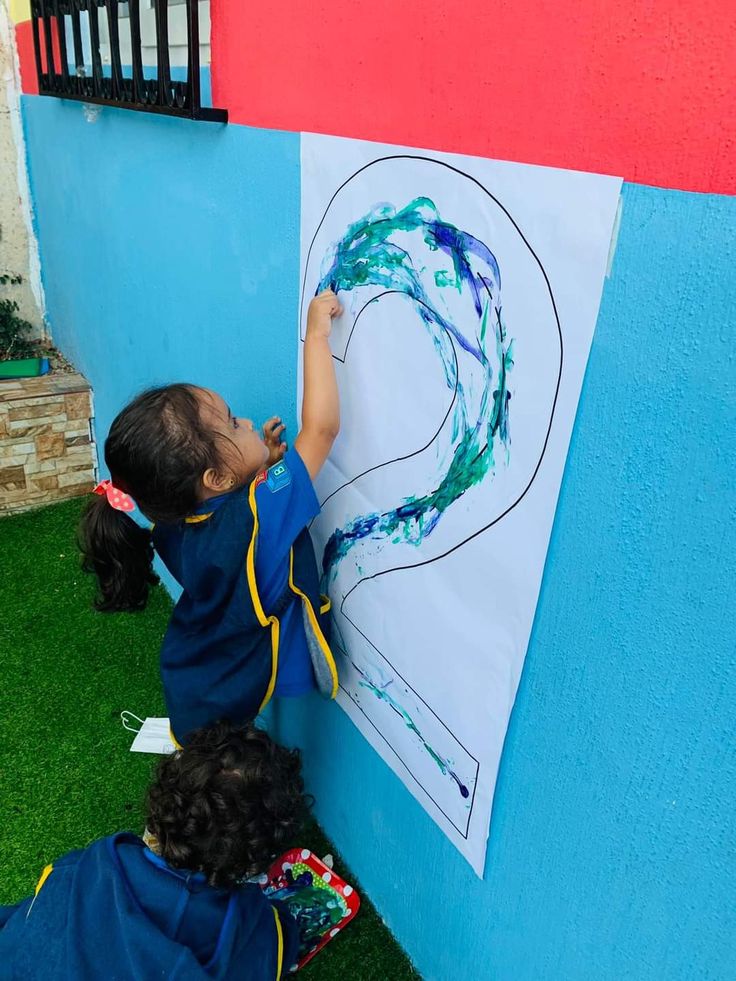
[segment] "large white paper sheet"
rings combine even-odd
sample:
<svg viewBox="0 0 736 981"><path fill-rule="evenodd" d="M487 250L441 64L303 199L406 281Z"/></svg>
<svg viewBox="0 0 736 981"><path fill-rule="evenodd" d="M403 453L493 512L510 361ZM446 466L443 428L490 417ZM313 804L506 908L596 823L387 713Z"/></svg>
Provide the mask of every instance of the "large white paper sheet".
<svg viewBox="0 0 736 981"><path fill-rule="evenodd" d="M616 178L302 134L301 251L302 286L300 336L303 340L309 299L322 287L336 288L346 311L334 324L331 342L341 396L341 434L316 485L323 511L311 529L332 603L333 645L339 655L340 704L367 739L482 877L497 768L532 626L561 478L598 310L621 184Z"/></svg>

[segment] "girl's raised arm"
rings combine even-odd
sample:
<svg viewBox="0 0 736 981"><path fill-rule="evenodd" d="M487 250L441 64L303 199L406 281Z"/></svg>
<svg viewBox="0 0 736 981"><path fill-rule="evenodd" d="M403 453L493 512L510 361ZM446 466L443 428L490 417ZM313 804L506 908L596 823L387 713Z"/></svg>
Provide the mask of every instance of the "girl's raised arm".
<svg viewBox="0 0 736 981"><path fill-rule="evenodd" d="M336 296L330 289L313 298L309 306L306 335L304 345L304 377L301 428L295 442L295 446L312 479L319 473L330 451L339 430L339 398L333 360L329 344L329 339L333 318L342 312Z"/></svg>

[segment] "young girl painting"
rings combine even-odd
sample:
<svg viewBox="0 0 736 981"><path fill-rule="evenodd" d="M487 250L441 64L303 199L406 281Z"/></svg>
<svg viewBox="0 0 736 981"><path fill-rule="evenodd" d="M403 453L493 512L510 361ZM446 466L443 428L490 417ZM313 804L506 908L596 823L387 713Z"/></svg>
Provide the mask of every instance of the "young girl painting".
<svg viewBox="0 0 736 981"><path fill-rule="evenodd" d="M175 384L146 391L124 408L114 421L105 444L105 459L111 478L100 485L82 521L81 538L85 569L96 574L99 584L98 608L107 611L140 609L146 604L149 587L155 580L152 565L154 550L182 588L161 647L161 673L173 738L183 744L192 731L223 717L237 723L252 720L274 695L295 696L316 688L333 698L337 690L337 672L326 634L328 602L320 596L318 570L307 526L320 510L312 483L328 455L339 428L339 399L329 340L332 318L341 311L336 296L328 290L311 300L304 346L304 378L301 428L290 450L280 440L284 428L277 417L268 421L261 435L249 419L237 417L217 393L191 384ZM136 505L154 527L145 530L128 515Z"/></svg>

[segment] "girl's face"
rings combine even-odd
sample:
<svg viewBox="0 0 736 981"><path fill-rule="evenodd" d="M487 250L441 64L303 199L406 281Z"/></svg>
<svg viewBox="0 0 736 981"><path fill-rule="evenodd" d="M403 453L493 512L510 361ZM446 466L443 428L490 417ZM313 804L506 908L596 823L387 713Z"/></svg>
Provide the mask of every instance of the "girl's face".
<svg viewBox="0 0 736 981"><path fill-rule="evenodd" d="M253 422L248 419L234 416L222 397L209 389L200 389L198 394L203 421L215 432L223 437L221 442L223 459L227 472L220 475L208 470L203 477L204 486L212 492L219 493L243 484L265 465L269 456L269 451L260 434L255 430Z"/></svg>

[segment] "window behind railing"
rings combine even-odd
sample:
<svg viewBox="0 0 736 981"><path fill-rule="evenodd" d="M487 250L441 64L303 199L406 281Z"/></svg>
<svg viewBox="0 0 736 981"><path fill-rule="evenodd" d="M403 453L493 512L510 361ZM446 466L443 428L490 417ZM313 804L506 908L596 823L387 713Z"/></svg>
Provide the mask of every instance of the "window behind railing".
<svg viewBox="0 0 736 981"><path fill-rule="evenodd" d="M227 110L202 107L200 85L200 4L195 0L108 0L31 0L34 43L40 94L94 103L210 121L227 122ZM186 44L183 71L171 66L171 20L174 19L174 44ZM185 5L185 11L169 11L169 6ZM186 24L177 23L183 12ZM155 41L154 57L149 56Z"/></svg>

